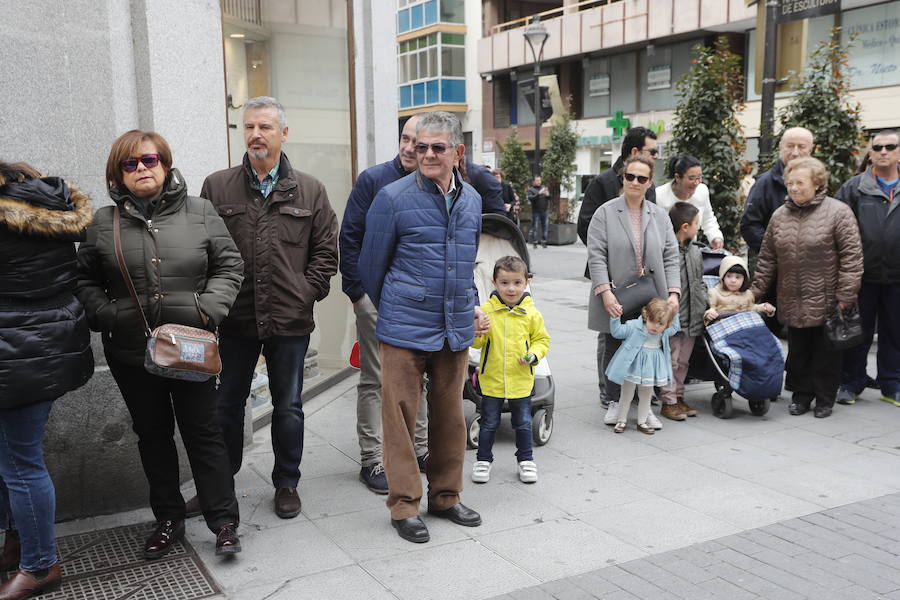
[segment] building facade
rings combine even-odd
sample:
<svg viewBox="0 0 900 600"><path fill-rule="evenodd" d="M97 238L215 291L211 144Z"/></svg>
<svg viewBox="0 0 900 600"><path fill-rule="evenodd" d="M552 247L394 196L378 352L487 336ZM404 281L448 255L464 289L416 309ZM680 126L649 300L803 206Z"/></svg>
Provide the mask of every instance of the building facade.
<svg viewBox="0 0 900 600"><path fill-rule="evenodd" d="M540 85L549 77L555 79L561 99L569 98L580 138L577 162L578 175L596 175L618 157L623 127L644 125L658 133L664 158L677 99L675 83L689 70L695 44L709 45L718 36L725 35L732 50L743 57L747 93L746 107L740 117L748 143L747 159L756 160L761 98L756 89L756 40L757 6L747 6L746 0L607 0L520 2L509 0L483 0L486 32L478 47L478 67L483 79L483 148L501 149L513 126L518 126L519 138L529 151L533 149L534 117L529 91L533 86L533 60L523 33L536 15L550 34L544 49ZM855 35L850 60L853 95L861 103L864 125L868 130L900 125L900 117L891 105L900 91L900 0L843 0L841 13L805 20L800 28L801 56L810 53L818 43L829 38L831 26L841 25L844 39ZM776 108L789 101L790 92L777 94ZM542 146L550 130L546 121L541 130ZM657 168L657 177L662 178L662 168Z"/></svg>

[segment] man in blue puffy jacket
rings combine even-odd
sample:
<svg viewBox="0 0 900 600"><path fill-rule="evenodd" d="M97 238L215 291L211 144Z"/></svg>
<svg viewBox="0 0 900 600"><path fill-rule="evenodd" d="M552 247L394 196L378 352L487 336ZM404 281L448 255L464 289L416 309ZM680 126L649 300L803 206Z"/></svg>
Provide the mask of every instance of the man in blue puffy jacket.
<svg viewBox="0 0 900 600"><path fill-rule="evenodd" d="M429 541L429 533L419 514L422 485L413 442L413 435L424 373L428 375L429 457L425 467L428 484L428 514L465 526L480 526L481 515L460 503L466 434L462 406L462 390L467 370L468 350L476 334L487 330L489 324L482 312L476 317L477 296L473 276L481 223L481 199L475 190L463 180L455 167L465 150L460 122L452 113L438 111L421 116L416 127L417 171L381 189L369 209L358 269L364 289L378 311L376 334L379 341L382 370L382 413L384 464L389 487L387 504L393 525L403 539L418 543Z"/></svg>

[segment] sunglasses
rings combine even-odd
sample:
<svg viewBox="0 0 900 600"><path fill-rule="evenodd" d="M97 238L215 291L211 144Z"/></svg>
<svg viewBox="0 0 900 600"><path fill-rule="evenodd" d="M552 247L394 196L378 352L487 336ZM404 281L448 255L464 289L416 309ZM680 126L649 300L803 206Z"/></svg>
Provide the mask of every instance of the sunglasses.
<svg viewBox="0 0 900 600"><path fill-rule="evenodd" d="M136 157L130 157L120 161L120 165L123 171L128 172L133 172L137 170L139 162L143 164L146 168L151 169L155 167L159 164L159 154L144 154L138 158Z"/></svg>
<svg viewBox="0 0 900 600"><path fill-rule="evenodd" d="M417 143L414 148L416 153L422 155L426 154L430 148L436 155L442 155L447 151L449 147L447 144L437 143L433 144Z"/></svg>
<svg viewBox="0 0 900 600"><path fill-rule="evenodd" d="M898 144L892 144L876 145L872 144L872 150L876 152L880 152L884 149L888 151L893 151L898 148Z"/></svg>
<svg viewBox="0 0 900 600"><path fill-rule="evenodd" d="M631 173L625 173L624 176L625 180L629 182L633 182L636 178L639 184L644 184L648 182L650 178L647 176L638 175Z"/></svg>
<svg viewBox="0 0 900 600"><path fill-rule="evenodd" d="M656 148L651 148L644 151L646 152L652 156L657 156L659 152L660 151Z"/></svg>

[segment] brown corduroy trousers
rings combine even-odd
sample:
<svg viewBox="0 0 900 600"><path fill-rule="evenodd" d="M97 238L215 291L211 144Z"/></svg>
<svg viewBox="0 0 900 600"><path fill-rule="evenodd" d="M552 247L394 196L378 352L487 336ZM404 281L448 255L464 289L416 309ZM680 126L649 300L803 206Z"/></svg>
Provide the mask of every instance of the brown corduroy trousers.
<svg viewBox="0 0 900 600"><path fill-rule="evenodd" d="M426 463L426 475L428 482L428 502L432 509L443 510L459 502L466 440L465 424L462 403L462 394L467 368L468 350L453 352L446 343L440 351L428 352L397 347L381 342L380 349L382 372L382 415L384 466L389 488L387 503L392 519L406 519L419 514L419 506L423 491L414 445L415 424L422 390L423 374L428 374L430 384L427 396L428 414L428 459Z"/></svg>

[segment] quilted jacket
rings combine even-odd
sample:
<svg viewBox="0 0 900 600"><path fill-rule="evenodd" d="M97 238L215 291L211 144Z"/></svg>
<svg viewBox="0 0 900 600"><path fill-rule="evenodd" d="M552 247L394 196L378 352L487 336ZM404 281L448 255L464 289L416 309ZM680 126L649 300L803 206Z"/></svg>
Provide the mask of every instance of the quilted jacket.
<svg viewBox="0 0 900 600"><path fill-rule="evenodd" d="M15 165L0 162L0 305L0 409L7 409L55 399L85 383L93 374L94 362L84 310L74 296L76 274L74 241L81 239L92 218L90 198L74 186L56 177L32 178Z"/></svg>
<svg viewBox="0 0 900 600"><path fill-rule="evenodd" d="M473 347L482 349L479 373L480 386L483 393L490 396L508 399L524 398L531 395L534 385L534 367L548 352L550 339L542 316L535 306L530 294L526 293L516 306L508 307L494 291L481 308L491 319L491 327L487 334L476 337ZM519 364L518 359L530 353L536 356L532 364Z"/></svg>
<svg viewBox="0 0 900 600"><path fill-rule="evenodd" d="M110 190L110 196L121 211L121 239L123 256L142 308L151 328L167 323L174 323L213 330L227 316L241 285L243 261L225 225L210 202L188 195L186 184L177 169L172 169L150 219L145 218L128 191L118 187ZM105 206L97 211L84 243L79 246L77 296L84 305L91 328L101 332L105 352L130 365L143 365L146 341L138 309L127 288L116 259L114 241L114 206Z"/></svg>
<svg viewBox="0 0 900 600"><path fill-rule="evenodd" d="M461 351L471 346L474 338L474 308L477 296L473 275L481 224L481 198L469 184L463 182L455 169L456 191L452 207L448 212L446 199L437 186L417 171L381 189L376 196L368 213L358 269L365 291L378 309L376 336L380 341L399 347L425 351L439 351L447 342L452 351Z"/></svg>
<svg viewBox="0 0 900 600"><path fill-rule="evenodd" d="M690 241L685 244L679 244L681 283L681 293L679 303L680 327L680 333L692 337L698 337L703 331L703 315L708 305L709 296L707 288L703 280L703 260L699 245L694 242Z"/></svg>
<svg viewBox="0 0 900 600"><path fill-rule="evenodd" d="M855 303L861 283L863 268L863 255L858 226L851 209L844 203L821 194L805 204L799 205L789 198L773 214L764 237L751 290L758 301L773 282L777 281L778 320L791 327L802 328L821 326L839 301Z"/></svg>

